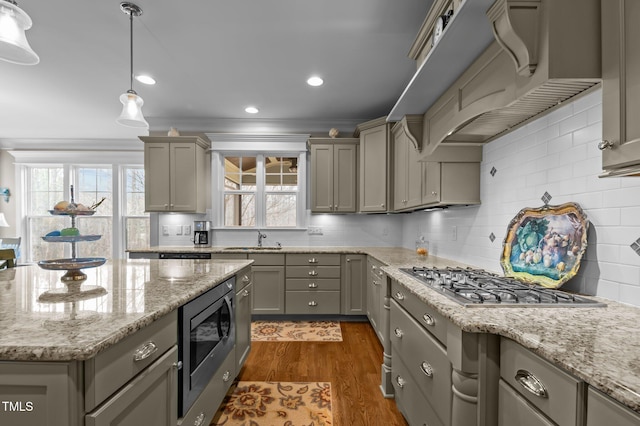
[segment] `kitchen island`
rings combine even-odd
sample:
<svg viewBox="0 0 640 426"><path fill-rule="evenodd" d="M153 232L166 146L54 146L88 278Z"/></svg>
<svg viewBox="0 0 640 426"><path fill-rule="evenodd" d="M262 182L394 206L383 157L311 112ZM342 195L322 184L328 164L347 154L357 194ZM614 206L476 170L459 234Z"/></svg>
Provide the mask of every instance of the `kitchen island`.
<svg viewBox="0 0 640 426"><path fill-rule="evenodd" d="M177 310L186 303L246 269L252 262L248 260L226 261L188 260L167 261L151 260L122 260L105 263L102 267L84 270L88 277L82 287L93 290L61 296L56 292L65 286L59 281L63 272L45 271L34 265L0 270L0 395L7 403L0 407L0 424L25 425L65 425L102 424L100 418L92 418L90 414L108 398L102 393L127 391L135 395L132 384L159 384L157 392L176 398L175 365L177 361ZM150 340L157 342L150 351L153 355L142 354L142 361L126 370L119 365L120 359L132 365L130 352L120 358L112 353L121 347L132 346L132 350ZM175 400L166 408L175 415ZM105 365L100 365L103 354L110 354ZM95 292L100 286L104 291Z"/></svg>
<svg viewBox="0 0 640 426"><path fill-rule="evenodd" d="M585 384L587 389L594 389L610 397L636 413L640 413L640 335L637 331L637 325L640 321L640 309L612 301L591 296L589 298L606 303L605 307L575 307L567 308L545 307L480 307L466 308L400 271L399 268L413 266L446 267L473 266L432 256L419 256L412 250L401 248L367 247L287 247L270 250L230 250L223 247L200 248L184 247L152 247L137 253L180 252L206 252L216 254L271 252L286 253L320 253L365 254L380 262L386 275L458 328L462 333L491 335L512 340L533 353L574 376Z"/></svg>

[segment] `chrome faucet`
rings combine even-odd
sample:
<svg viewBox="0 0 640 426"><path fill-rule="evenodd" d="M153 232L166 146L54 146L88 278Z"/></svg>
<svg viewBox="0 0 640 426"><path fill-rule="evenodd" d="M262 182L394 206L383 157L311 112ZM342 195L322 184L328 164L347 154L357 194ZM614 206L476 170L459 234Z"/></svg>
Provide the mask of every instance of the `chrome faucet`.
<svg viewBox="0 0 640 426"><path fill-rule="evenodd" d="M258 247L262 247L262 240L265 238L267 238L267 235L262 233L261 230L257 230L258 234Z"/></svg>

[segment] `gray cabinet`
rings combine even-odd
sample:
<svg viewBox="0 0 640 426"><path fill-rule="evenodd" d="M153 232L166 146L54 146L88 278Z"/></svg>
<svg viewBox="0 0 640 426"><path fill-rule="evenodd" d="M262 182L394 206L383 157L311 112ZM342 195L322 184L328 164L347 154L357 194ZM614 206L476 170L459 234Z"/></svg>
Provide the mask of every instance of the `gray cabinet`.
<svg viewBox="0 0 640 426"><path fill-rule="evenodd" d="M386 116L357 125L355 136L360 139L359 150L359 211L366 213L377 213L389 211L391 204L391 176L392 172L391 163L391 123L386 123Z"/></svg>
<svg viewBox="0 0 640 426"><path fill-rule="evenodd" d="M207 199L210 187L210 160L207 156L207 150L211 144L196 136L164 137L156 136L143 136L139 138L144 142L145 182L145 210L151 212L175 212L206 213Z"/></svg>
<svg viewBox="0 0 640 426"><path fill-rule="evenodd" d="M640 425L640 415L600 392L591 387L588 389L587 402L587 413L586 426L599 426L603 425L628 426L635 426Z"/></svg>
<svg viewBox="0 0 640 426"><path fill-rule="evenodd" d="M417 148L405 126L399 121L393 128L393 137L394 171L393 175L394 179L394 184L393 211L399 211L412 209L422 204L422 163L417 160L419 150Z"/></svg>
<svg viewBox="0 0 640 426"><path fill-rule="evenodd" d="M239 372L246 360L249 354L251 346L251 294L253 289L251 279L251 269L247 268L236 274L236 295L235 304L236 338L235 342L236 346L235 350L236 358L236 371Z"/></svg>
<svg viewBox="0 0 640 426"><path fill-rule="evenodd" d="M366 278L367 274L367 270L366 255L354 254L342 255L341 292L341 302L342 307L341 312L344 315L366 315L367 300L366 296L367 284Z"/></svg>
<svg viewBox="0 0 640 426"><path fill-rule="evenodd" d="M311 149L310 184L311 192L311 211L317 213L346 213L357 212L357 165L358 139L350 138L333 139L327 138L310 138L309 142Z"/></svg>
<svg viewBox="0 0 640 426"><path fill-rule="evenodd" d="M640 166L640 122L637 118L640 112L640 28L637 24L640 19L640 4L632 0L611 0L602 2L601 16L602 22L602 39L603 141L599 146L602 150L602 168L611 175L624 174L637 174Z"/></svg>
<svg viewBox="0 0 640 426"><path fill-rule="evenodd" d="M422 171L423 175L421 204L426 207L434 205L480 204L480 162L424 162Z"/></svg>
<svg viewBox="0 0 640 426"><path fill-rule="evenodd" d="M285 254L250 254L249 258L254 260L252 267L251 280L253 287L251 294L252 315L262 315L285 314Z"/></svg>
<svg viewBox="0 0 640 426"><path fill-rule="evenodd" d="M287 254L286 259L286 314L339 314L341 310L341 254L312 253L306 254Z"/></svg>
<svg viewBox="0 0 640 426"><path fill-rule="evenodd" d="M382 316L384 308L384 298L389 296L386 283L387 279L386 274L381 270L382 264L373 258L369 257L367 261L367 315L371 324L381 342L384 346L386 333L383 330L383 321Z"/></svg>
<svg viewBox="0 0 640 426"><path fill-rule="evenodd" d="M176 345L122 388L97 409L85 416L85 426L109 426L115 424L126 426L131 426L143 424L151 424L161 426L174 426L177 421L177 375L176 364L178 360L178 350Z"/></svg>

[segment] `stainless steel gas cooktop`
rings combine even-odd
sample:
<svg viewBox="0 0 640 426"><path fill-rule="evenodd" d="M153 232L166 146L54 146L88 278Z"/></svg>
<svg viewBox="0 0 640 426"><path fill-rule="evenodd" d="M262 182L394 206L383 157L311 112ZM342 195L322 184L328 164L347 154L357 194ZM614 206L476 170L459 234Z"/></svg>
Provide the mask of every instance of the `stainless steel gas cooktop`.
<svg viewBox="0 0 640 426"><path fill-rule="evenodd" d="M542 286L526 284L514 279L497 275L483 270L467 268L449 268L441 269L425 267L415 267L411 268L400 268L401 271L419 280L429 287L434 289L466 307L498 306L526 307L599 307L606 306L605 304L585 297L559 290L546 288Z"/></svg>

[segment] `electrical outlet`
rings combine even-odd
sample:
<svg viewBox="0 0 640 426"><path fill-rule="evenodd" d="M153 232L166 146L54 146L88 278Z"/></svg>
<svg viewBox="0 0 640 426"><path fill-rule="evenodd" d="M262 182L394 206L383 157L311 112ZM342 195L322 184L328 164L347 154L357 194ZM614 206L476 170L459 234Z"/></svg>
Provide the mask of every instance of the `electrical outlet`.
<svg viewBox="0 0 640 426"><path fill-rule="evenodd" d="M318 227L314 227L312 228L308 228L308 235L323 235L323 231L322 228Z"/></svg>
<svg viewBox="0 0 640 426"><path fill-rule="evenodd" d="M162 225L162 235L165 236L169 236L169 226L167 225Z"/></svg>
<svg viewBox="0 0 640 426"><path fill-rule="evenodd" d="M191 233L191 225L183 225L183 234L186 235L190 235Z"/></svg>
<svg viewBox="0 0 640 426"><path fill-rule="evenodd" d="M175 225L175 235L181 235L183 234L182 227L181 225L177 225L176 227Z"/></svg>
<svg viewBox="0 0 640 426"><path fill-rule="evenodd" d="M457 239L457 226L452 226L452 241L456 241Z"/></svg>

